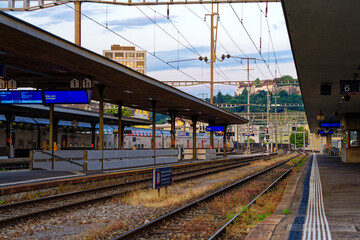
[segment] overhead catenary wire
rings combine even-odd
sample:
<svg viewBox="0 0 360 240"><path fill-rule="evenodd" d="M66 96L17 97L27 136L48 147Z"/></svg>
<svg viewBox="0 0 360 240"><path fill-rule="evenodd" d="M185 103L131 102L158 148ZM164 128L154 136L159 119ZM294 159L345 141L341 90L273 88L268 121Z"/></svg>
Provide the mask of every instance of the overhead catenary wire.
<svg viewBox="0 0 360 240"><path fill-rule="evenodd" d="M270 67L269 65L264 58L261 52L257 46L254 41L244 24L233 7L230 1L228 0L228 4L229 4L232 10L240 23L244 30L247 35L255 48L264 62L269 72L272 77L273 79L274 77L274 76L270 69Z"/></svg>
<svg viewBox="0 0 360 240"><path fill-rule="evenodd" d="M229 33L226 28L222 23L220 20L220 25L224 30L226 34L233 43L238 50L247 58L248 58L248 56L238 45ZM254 62L257 68L264 79L267 79L266 75L263 72L259 66L256 61ZM191 12L200 19L202 20L202 19L199 15L194 12L189 8L187 7L189 10ZM228 53L230 52L222 45L220 41L218 41L220 46ZM201 5L208 13L209 11L204 5ZM266 62L264 58L262 58L266 66L267 66ZM207 27L210 29L210 28L206 22ZM243 19L241 19L241 23L243 23ZM273 76L271 73L270 68L269 70L271 75Z"/></svg>
<svg viewBox="0 0 360 240"><path fill-rule="evenodd" d="M191 79L195 81L197 81L194 77L185 72L166 62L166 61L152 53L148 51L144 48L140 46L134 42L126 38L113 30L109 28L105 28L107 27L94 19L81 12L79 12L80 14L91 21L100 26L126 41L132 44L136 47L146 52L160 61L174 69L180 72L185 75ZM66 6L75 11L77 11L75 8L65 3Z"/></svg>
<svg viewBox="0 0 360 240"><path fill-rule="evenodd" d="M187 39L176 26L171 19L164 15L165 14L161 14L161 13L156 11L148 5L146 5L146 6L157 14L167 19L172 25L175 29L180 35L194 51L197 55L201 56L201 55L195 48Z"/></svg>
<svg viewBox="0 0 360 240"><path fill-rule="evenodd" d="M171 20L171 19L164 15L156 11L152 8L150 6L146 6L153 11L154 11L154 14L158 14L163 17L167 19L177 31L184 39L194 51L192 51L200 56L201 56L200 54L193 46L185 37L175 25ZM176 61L168 61L167 64L174 62L177 62L177 67L179 70L179 62L186 61L192 61L193 59L180 60L179 57L179 52L178 53L178 60ZM191 51L192 50L188 48L184 44L180 43L179 39L179 37L177 41L174 37L171 37L175 40L180 44L183 45L183 46ZM151 20L146 14L137 7L141 12ZM205 86L208 88L209 88L208 86L203 83L201 84ZM203 79L203 71L201 74ZM192 12L196 15L193 11L189 9ZM225 77L221 76L225 79L227 78ZM162 30L164 29L159 26ZM216 70L214 71L219 74ZM210 27L207 24L208 28ZM179 47L178 50L179 51ZM200 82L199 80L198 82ZM219 69L220 71L220 68Z"/></svg>
<svg viewBox="0 0 360 240"><path fill-rule="evenodd" d="M200 56L198 52L195 49L195 51L182 43L175 37L173 36L158 24L156 21L156 11L154 11L154 18L155 20L154 20L150 17L142 10L139 8L141 7L135 6L142 14L146 16L149 20L155 24L154 28L155 27L157 26L159 28L171 38L190 51L194 53L199 55Z"/></svg>
<svg viewBox="0 0 360 240"><path fill-rule="evenodd" d="M273 41L271 33L271 29L269 25L268 16L268 5L267 3L265 12L262 10L258 2L257 5L260 10L260 13L265 16L265 19L267 24L268 32L270 40L271 46L272 44L272 49L275 61L275 65L277 68L279 72L280 77L281 75L281 73L278 63L275 50Z"/></svg>

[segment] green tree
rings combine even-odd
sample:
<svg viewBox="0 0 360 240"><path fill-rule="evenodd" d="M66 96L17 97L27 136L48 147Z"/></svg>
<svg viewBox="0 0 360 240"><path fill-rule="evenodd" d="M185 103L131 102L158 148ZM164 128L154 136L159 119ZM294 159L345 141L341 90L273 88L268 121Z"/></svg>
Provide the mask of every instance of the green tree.
<svg viewBox="0 0 360 240"><path fill-rule="evenodd" d="M280 81L285 81L294 80L292 76L288 75L282 75L284 76L280 77Z"/></svg>
<svg viewBox="0 0 360 240"><path fill-rule="evenodd" d="M298 127L297 130L298 133L296 135L296 148L300 148L303 147L303 127ZM290 140L291 144L294 144L295 142L295 133L292 133L291 136ZM305 131L305 143L308 143L308 131Z"/></svg>
<svg viewBox="0 0 360 240"><path fill-rule="evenodd" d="M106 115L107 114L110 114L115 115L113 114L118 114L118 106L116 105L111 105L110 107L105 110ZM125 107L122 107L122 116L131 117L131 110L129 110Z"/></svg>
<svg viewBox="0 0 360 240"><path fill-rule="evenodd" d="M251 138L250 139L250 143L255 143L255 140ZM247 143L247 139L246 140L245 138L244 143Z"/></svg>
<svg viewBox="0 0 360 240"><path fill-rule="evenodd" d="M255 82L254 80L255 86L256 87L261 87L262 85L262 84L259 78L256 78Z"/></svg>

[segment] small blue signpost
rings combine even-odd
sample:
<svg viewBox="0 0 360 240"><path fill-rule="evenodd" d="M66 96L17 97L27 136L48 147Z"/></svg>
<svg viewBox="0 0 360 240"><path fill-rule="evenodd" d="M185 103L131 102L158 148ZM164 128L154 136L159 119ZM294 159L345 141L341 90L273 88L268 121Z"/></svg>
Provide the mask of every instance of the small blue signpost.
<svg viewBox="0 0 360 240"><path fill-rule="evenodd" d="M160 189L161 187L165 187L166 189L166 195L167 193L167 186L170 186L172 183L172 168L170 167L166 167L162 168L157 168L153 170L153 175L152 180L153 184L152 185L153 189L158 189L158 193L160 196Z"/></svg>
<svg viewBox="0 0 360 240"><path fill-rule="evenodd" d="M243 133L243 136L254 136L254 133Z"/></svg>

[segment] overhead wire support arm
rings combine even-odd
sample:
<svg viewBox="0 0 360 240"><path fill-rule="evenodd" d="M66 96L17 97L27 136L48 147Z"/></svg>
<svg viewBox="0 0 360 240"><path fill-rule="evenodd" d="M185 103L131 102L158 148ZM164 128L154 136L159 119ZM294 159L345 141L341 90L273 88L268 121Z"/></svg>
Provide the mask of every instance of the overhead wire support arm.
<svg viewBox="0 0 360 240"><path fill-rule="evenodd" d="M227 0L181 0L175 1L171 0L167 1L161 1L145 0L137 2L134 2L130 0L115 0L111 1L105 0L82 0L78 1L70 0L53 0L49 1L45 0L44 1L34 0L0 0L0 2L7 2L9 7L4 8L0 8L1 11L33 11L56 6L61 5L66 3L77 2L101 3L108 4L123 5L127 6L142 5L174 5L197 4L210 4L214 3L219 4L226 4L230 2ZM231 3L245 3L245 2L249 3L253 2L254 3L258 2L258 0L231 0ZM268 2L279 2L282 0L268 0ZM16 4L21 2L23 4Z"/></svg>

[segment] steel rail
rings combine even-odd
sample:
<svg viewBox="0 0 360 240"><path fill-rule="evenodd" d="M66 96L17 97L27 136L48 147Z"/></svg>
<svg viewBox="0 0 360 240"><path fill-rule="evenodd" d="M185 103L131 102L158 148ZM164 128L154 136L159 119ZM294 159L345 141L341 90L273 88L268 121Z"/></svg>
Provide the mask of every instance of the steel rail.
<svg viewBox="0 0 360 240"><path fill-rule="evenodd" d="M0 205L0 211L9 209L7 208L20 207L26 205L59 199L72 196L74 197L78 196L82 194L87 194L93 192L102 191L107 190L113 188L125 187L137 184L149 182L146 186L139 188L146 188L151 186L151 182L152 178L146 178L144 179L136 180L107 186L94 188L80 191L67 193L41 198L12 203L10 204ZM234 162L222 165L211 166L207 168L194 169L189 171L175 173L174 176L179 176L179 179L174 179L174 182L178 182L207 175L212 174L216 172L223 171L244 166L250 164L250 162L262 159L264 158L264 156L260 156L255 158L247 159L244 161L238 162ZM71 203L58 206L37 211L0 220L0 226L11 223L16 222L20 220L25 219L42 214L57 211L66 208L68 208L84 204L93 202L98 200L102 200L114 197L126 193L132 190L125 190L104 196L93 198L88 199L81 201L76 201ZM193 173L191 176L180 177L182 175L190 174ZM206 171L200 174L197 172L203 172L201 171Z"/></svg>
<svg viewBox="0 0 360 240"><path fill-rule="evenodd" d="M138 234L147 229L148 229L164 220L174 216L190 208L195 206L200 203L210 199L231 189L251 179L271 170L281 165L286 163L291 160L299 156L298 154L297 156L287 160L281 162L275 165L265 169L261 171L251 175L241 180L221 189L214 192L208 195L188 204L177 209L169 213L165 214L160 217L153 220L147 223L137 227L127 232L125 232L111 239L111 240L115 240L132 239Z"/></svg>
<svg viewBox="0 0 360 240"><path fill-rule="evenodd" d="M251 201L246 205L246 209L250 207L252 204L256 202L256 200L270 189L284 177L296 166L299 164L297 163L294 165L284 173L271 184L264 190ZM240 214L244 212L244 208L240 211L232 218L227 222L210 237L209 236L208 240L212 240L217 239L219 238L221 234L223 234L226 229L234 220L240 216ZM305 157L301 159L308 157L308 155ZM301 161L300 159L299 163Z"/></svg>

